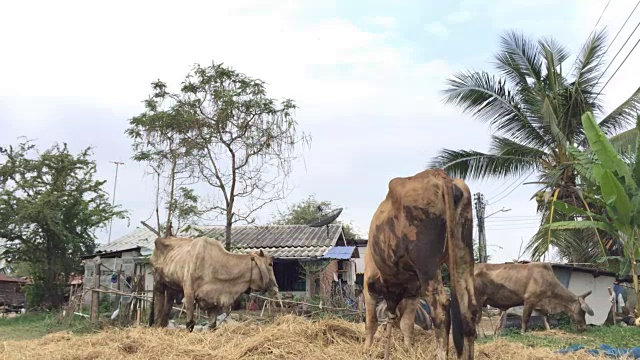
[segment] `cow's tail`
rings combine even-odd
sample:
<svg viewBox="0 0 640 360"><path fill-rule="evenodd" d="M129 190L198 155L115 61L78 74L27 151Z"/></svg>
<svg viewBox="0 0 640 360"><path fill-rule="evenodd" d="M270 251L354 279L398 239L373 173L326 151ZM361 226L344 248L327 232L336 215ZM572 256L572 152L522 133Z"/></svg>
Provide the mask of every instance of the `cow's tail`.
<svg viewBox="0 0 640 360"><path fill-rule="evenodd" d="M448 176L445 181L444 198L446 225L446 233L449 263L449 270L451 281L451 295L450 310L453 342L458 356L462 355L464 345L463 322L460 304L458 299L459 283L459 273L457 267L459 265L457 259L460 254L456 254L462 241L460 234L461 232L455 228L460 226L458 219L456 217L453 189L454 185L451 179Z"/></svg>
<svg viewBox="0 0 640 360"><path fill-rule="evenodd" d="M148 323L149 327L152 327L154 324L155 319L154 318L154 313L155 313L154 309L155 295L155 291L153 291L152 294L152 296L150 308L149 320Z"/></svg>

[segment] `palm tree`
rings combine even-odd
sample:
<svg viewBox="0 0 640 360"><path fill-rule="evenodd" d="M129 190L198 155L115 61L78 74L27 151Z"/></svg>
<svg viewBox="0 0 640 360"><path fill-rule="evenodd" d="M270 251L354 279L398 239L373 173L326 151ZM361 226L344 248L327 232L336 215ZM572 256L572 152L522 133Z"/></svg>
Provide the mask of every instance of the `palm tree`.
<svg viewBox="0 0 640 360"><path fill-rule="evenodd" d="M483 71L459 72L446 82L445 102L456 105L479 120L488 122L494 130L489 151L442 149L428 166L442 168L453 176L471 180L488 179L504 179L536 174L539 188L532 197L538 201L538 210L543 222L565 220L562 214L554 214L551 199L558 199L581 208L590 207L589 197L584 194L574 163L575 153L570 150L570 145L582 150L588 150L588 144L581 124L581 114L591 112L603 119L598 123L606 135L611 137L633 124L640 107L640 87L625 101L609 114L603 114L602 98L598 96L602 86L604 60L607 45L604 31L597 31L588 37L569 72L563 72L563 65L569 58L569 52L552 38L547 37L534 41L514 31L507 31L501 38L501 48L495 57L496 76ZM597 233L589 229L592 239L584 241L585 231L550 232L539 230L529 243L526 249L534 260L540 259L547 251L550 245L554 245L564 257L583 260L595 257L601 246L596 247ZM620 139L628 142L633 135L626 134Z"/></svg>

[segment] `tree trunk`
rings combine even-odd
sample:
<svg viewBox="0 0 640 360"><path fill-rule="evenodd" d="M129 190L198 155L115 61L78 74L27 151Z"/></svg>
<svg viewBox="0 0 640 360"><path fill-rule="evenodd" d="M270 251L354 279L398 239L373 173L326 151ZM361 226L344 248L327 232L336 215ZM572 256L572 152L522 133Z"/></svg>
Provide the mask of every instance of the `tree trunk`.
<svg viewBox="0 0 640 360"><path fill-rule="evenodd" d="M632 275L634 290L634 291L636 298L635 318L637 318L640 314L640 292L638 278L637 271L637 267L635 259L632 259L631 263Z"/></svg>
<svg viewBox="0 0 640 360"><path fill-rule="evenodd" d="M165 237L169 237L173 235L172 223L173 209L173 204L175 188L175 171L177 163L177 159L174 157L172 160L172 165L170 175L171 186L170 187L169 202L167 218L166 227Z"/></svg>
<svg viewBox="0 0 640 360"><path fill-rule="evenodd" d="M231 214L227 216L225 230L225 247L227 251L231 251L231 229L232 227L233 215Z"/></svg>

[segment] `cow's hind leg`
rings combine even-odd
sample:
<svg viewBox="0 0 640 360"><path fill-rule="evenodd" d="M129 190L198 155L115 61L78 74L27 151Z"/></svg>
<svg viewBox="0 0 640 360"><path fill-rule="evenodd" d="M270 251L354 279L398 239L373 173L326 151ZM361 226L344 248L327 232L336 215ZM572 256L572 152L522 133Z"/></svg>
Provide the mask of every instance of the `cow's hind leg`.
<svg viewBox="0 0 640 360"><path fill-rule="evenodd" d="M437 348L436 358L439 360L445 360L448 355L448 347L449 333L451 322L449 308L450 300L444 289L441 279L441 273L438 269L437 275L433 280L428 282L426 294L427 300L430 307L433 326L436 338Z"/></svg>
<svg viewBox="0 0 640 360"><path fill-rule="evenodd" d="M521 321L521 335L525 335L526 330L528 323L528 321L533 310L533 306L529 304L525 303L523 307L523 311Z"/></svg>
<svg viewBox="0 0 640 360"><path fill-rule="evenodd" d="M403 309L400 321L400 328L403 333L404 337L404 343L408 350L413 344L413 336L415 319L418 302L418 298L408 298L404 300L402 305Z"/></svg>

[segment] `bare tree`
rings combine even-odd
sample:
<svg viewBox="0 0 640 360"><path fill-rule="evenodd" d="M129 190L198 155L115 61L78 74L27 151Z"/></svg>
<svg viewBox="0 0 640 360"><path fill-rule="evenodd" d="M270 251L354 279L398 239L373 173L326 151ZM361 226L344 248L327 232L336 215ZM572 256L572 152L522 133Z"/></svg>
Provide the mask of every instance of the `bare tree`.
<svg viewBox="0 0 640 360"><path fill-rule="evenodd" d="M287 192L287 181L293 160L297 158L295 151L298 145L309 145L310 137L303 133L299 135L296 128L297 124L291 113L297 108L291 99L286 99L281 102L268 98L264 82L247 76L221 64L213 64L205 67L196 64L183 81L180 91L176 93L167 92L165 83L158 81L154 83L154 94L150 97L159 102L172 101L170 112L179 114L184 120L188 142L182 144L188 147L188 163L193 174L200 180L218 190L222 199L209 208L213 213L224 216L226 228L225 245L228 250L231 246L231 228L236 222L255 223L255 213L269 204L284 198Z"/></svg>

